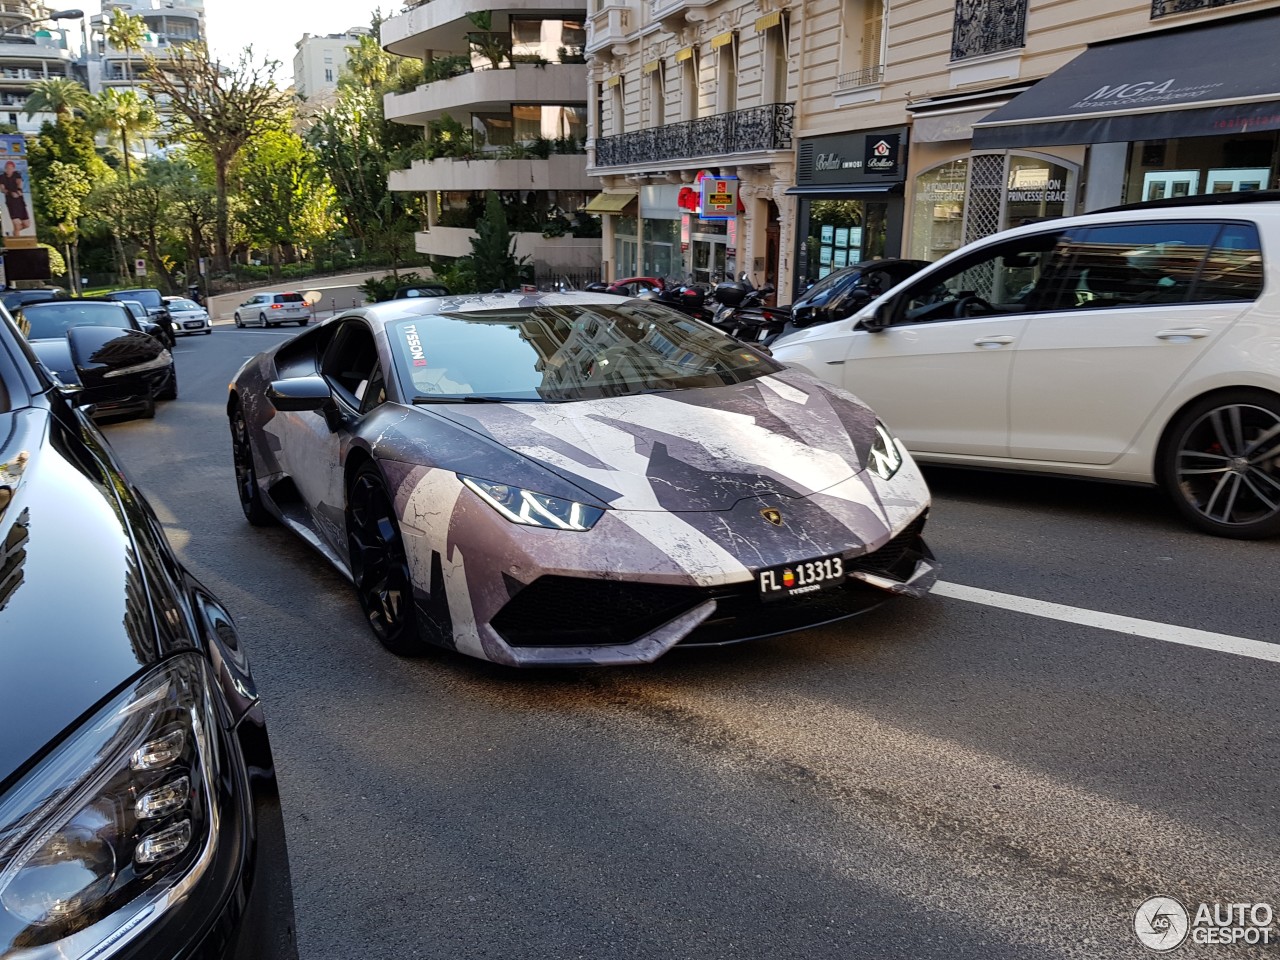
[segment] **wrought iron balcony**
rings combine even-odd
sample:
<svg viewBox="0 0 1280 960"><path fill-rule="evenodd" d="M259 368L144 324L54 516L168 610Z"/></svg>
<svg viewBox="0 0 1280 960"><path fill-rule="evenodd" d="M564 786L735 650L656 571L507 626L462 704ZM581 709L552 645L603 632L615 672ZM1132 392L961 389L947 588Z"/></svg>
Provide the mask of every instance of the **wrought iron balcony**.
<svg viewBox="0 0 1280 960"><path fill-rule="evenodd" d="M659 161L721 156L765 150L791 150L795 103L777 103L596 139L595 167L634 165Z"/></svg>
<svg viewBox="0 0 1280 960"><path fill-rule="evenodd" d="M1027 0L956 0L951 60L955 61L1024 47L1025 43Z"/></svg>
<svg viewBox="0 0 1280 960"><path fill-rule="evenodd" d="M1243 1L1241 0L1152 0L1151 19L1156 19L1172 14L1195 10L1215 8Z"/></svg>

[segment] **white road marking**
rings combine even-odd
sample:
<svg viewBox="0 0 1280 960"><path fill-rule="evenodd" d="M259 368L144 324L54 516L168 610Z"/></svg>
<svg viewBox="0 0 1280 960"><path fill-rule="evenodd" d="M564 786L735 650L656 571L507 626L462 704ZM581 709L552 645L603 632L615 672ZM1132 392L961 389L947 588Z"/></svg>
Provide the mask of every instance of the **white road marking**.
<svg viewBox="0 0 1280 960"><path fill-rule="evenodd" d="M1090 610L947 582L938 582L931 591L936 595L1120 633L1237 655L1280 664L1280 645L1245 638Z"/></svg>

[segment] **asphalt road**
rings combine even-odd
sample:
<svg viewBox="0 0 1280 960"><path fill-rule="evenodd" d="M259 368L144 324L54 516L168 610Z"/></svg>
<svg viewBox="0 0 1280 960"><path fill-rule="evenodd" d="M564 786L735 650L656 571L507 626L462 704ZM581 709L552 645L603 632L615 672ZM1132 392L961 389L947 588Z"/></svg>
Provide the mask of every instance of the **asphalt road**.
<svg viewBox="0 0 1280 960"><path fill-rule="evenodd" d="M224 408L226 384L245 358L289 333L217 326L213 335L178 342L181 400L162 405L156 419L110 425L105 432L155 506L183 560L234 612L265 698L286 811L303 960L402 958L686 958L690 959L1145 957L1132 931L1134 908L1153 893L1200 901L1279 903L1279 663L1090 626L950 597L895 602L840 626L713 652L679 651L646 668L513 672L446 654L400 661L377 646L344 579L289 533L249 527L236 502ZM1154 491L1056 480L931 471L935 502L928 535L949 583L1266 643L1276 640L1277 544L1215 540L1184 530ZM1175 956L1273 956L1258 949L1185 945Z"/></svg>

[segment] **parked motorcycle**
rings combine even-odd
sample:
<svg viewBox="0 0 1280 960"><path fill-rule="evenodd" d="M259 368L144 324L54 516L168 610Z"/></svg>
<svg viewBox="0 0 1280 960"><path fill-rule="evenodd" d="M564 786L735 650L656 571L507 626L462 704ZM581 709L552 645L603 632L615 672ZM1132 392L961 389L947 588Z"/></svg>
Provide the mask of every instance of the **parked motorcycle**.
<svg viewBox="0 0 1280 960"><path fill-rule="evenodd" d="M707 301L708 291L707 285L694 283L682 284L677 281L667 280L660 289L647 291L639 296L675 309L691 317L706 322L712 322L713 312Z"/></svg>
<svg viewBox="0 0 1280 960"><path fill-rule="evenodd" d="M765 344L781 333L790 316L790 309L766 306L765 301L775 288L767 282L763 287L755 288L744 272L739 280L718 284L713 294L718 305L710 322L721 330L738 339L755 344Z"/></svg>

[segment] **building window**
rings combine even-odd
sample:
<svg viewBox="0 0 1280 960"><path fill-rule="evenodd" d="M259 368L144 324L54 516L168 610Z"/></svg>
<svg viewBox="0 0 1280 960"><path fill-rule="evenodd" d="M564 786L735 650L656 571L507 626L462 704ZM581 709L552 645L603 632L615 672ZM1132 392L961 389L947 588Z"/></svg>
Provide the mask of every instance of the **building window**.
<svg viewBox="0 0 1280 960"><path fill-rule="evenodd" d="M736 68L737 64L737 44L735 39L719 47L717 55L716 113L732 112L737 109L737 91L738 85Z"/></svg>
<svg viewBox="0 0 1280 960"><path fill-rule="evenodd" d="M700 104L699 59L696 47L689 58L683 62L681 72L681 100L682 120L690 120L697 119L701 114Z"/></svg>
<svg viewBox="0 0 1280 960"><path fill-rule="evenodd" d="M789 61L787 48L788 26L785 17L780 23L764 32L765 91L768 98L765 103L787 103Z"/></svg>
<svg viewBox="0 0 1280 960"><path fill-rule="evenodd" d="M325 82L334 82L334 75L332 69L325 69Z"/></svg>
<svg viewBox="0 0 1280 960"><path fill-rule="evenodd" d="M596 83L596 89L594 127L594 137L601 137L605 136L605 88L603 83Z"/></svg>
<svg viewBox="0 0 1280 960"><path fill-rule="evenodd" d="M883 79L885 35L885 0L846 0L842 12L841 71L837 80L836 91L878 83Z"/></svg>
<svg viewBox="0 0 1280 960"><path fill-rule="evenodd" d="M1019 48L1025 45L1026 16L1027 0L956 0L952 47L952 61Z"/></svg>
<svg viewBox="0 0 1280 960"><path fill-rule="evenodd" d="M613 134L622 134L625 130L625 99L623 79L619 76L612 89L611 100L611 109L613 121L612 130Z"/></svg>
<svg viewBox="0 0 1280 960"><path fill-rule="evenodd" d="M659 61L648 75L648 126L653 127L662 127L665 123L665 90L663 64Z"/></svg>

